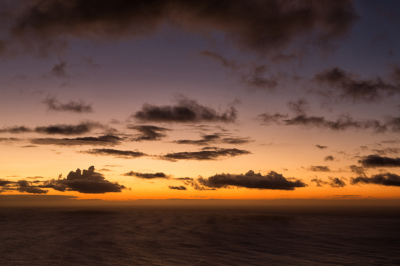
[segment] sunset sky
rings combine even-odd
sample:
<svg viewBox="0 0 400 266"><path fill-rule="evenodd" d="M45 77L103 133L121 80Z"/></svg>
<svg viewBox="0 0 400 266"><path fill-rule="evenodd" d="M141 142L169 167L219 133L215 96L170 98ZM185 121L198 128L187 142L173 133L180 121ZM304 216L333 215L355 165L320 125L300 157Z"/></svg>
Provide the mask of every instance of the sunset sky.
<svg viewBox="0 0 400 266"><path fill-rule="evenodd" d="M0 2L0 69L0 195L39 195L51 199L53 194L75 199L95 199L119 201L151 199L400 199L400 24L400 1L357 0L319 1L300 0L278 1L207 0L201 1L167 0L8 0Z"/></svg>

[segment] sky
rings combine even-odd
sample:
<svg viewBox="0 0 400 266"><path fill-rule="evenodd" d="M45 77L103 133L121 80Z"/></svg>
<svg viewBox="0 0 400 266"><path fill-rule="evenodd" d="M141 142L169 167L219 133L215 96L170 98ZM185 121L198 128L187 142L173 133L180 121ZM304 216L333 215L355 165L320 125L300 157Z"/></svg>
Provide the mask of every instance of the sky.
<svg viewBox="0 0 400 266"><path fill-rule="evenodd" d="M178 199L270 200L400 199L400 104L400 37L399 2L395 0L380 1L374 0L305 1L215 0L194 1L172 0L7 0L0 2L0 114L0 197L55 199L119 201Z"/></svg>

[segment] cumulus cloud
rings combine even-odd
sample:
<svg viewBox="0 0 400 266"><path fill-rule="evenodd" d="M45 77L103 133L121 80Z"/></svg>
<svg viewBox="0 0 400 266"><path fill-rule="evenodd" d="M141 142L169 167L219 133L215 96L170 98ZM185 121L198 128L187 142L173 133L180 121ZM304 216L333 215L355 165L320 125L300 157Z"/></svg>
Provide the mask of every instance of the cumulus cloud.
<svg viewBox="0 0 400 266"><path fill-rule="evenodd" d="M82 193L89 193L102 194L110 192L120 192L124 189L128 189L126 187L116 182L111 182L105 179L103 175L99 173L95 172L94 166L92 166L87 169L82 171L78 168L75 172L71 171L66 178L61 178L61 177L57 180L55 179L44 182L44 184L40 187L47 188L51 188L55 190L62 191L76 191Z"/></svg>
<svg viewBox="0 0 400 266"><path fill-rule="evenodd" d="M373 175L372 177L368 177L362 176L354 178L351 179L351 184L355 185L356 184L371 184L387 186L400 186L400 176L392 173L383 173L381 174Z"/></svg>
<svg viewBox="0 0 400 266"><path fill-rule="evenodd" d="M315 75L314 79L318 84L322 86L322 93L329 96L336 95L342 100L345 100L353 102L376 102L381 100L385 96L390 96L396 93L400 93L400 88L399 86L384 80L382 78L378 77L371 79L362 79L355 75L347 72L337 67L335 67L321 72Z"/></svg>
<svg viewBox="0 0 400 266"><path fill-rule="evenodd" d="M140 133L135 136L132 140L135 141L155 141L160 140L165 137L167 136L164 132L171 130L166 128L154 126L144 125L137 125L139 126L132 125L128 125L127 129L133 129L139 131Z"/></svg>
<svg viewBox="0 0 400 266"><path fill-rule="evenodd" d="M213 122L224 122L226 123L235 122L237 115L237 111L232 105L226 110L222 112L218 112L211 108L200 104L195 100L189 99L183 96L179 96L176 101L176 104L172 106L157 106L148 104L144 104L141 111L136 112L132 117L133 117L140 121L147 122L173 122L182 123Z"/></svg>
<svg viewBox="0 0 400 266"><path fill-rule="evenodd" d="M143 179L170 179L170 176L165 174L166 173L161 172L153 173L142 173L130 171L130 172L123 174L125 176L134 176Z"/></svg>
<svg viewBox="0 0 400 266"><path fill-rule="evenodd" d="M250 138L236 137L222 137L222 135L218 133L213 133L215 134L203 134L201 135L201 139L197 140L178 140L174 141L174 143L181 144L202 145L221 144L219 143L226 144L245 144L251 142Z"/></svg>
<svg viewBox="0 0 400 266"><path fill-rule="evenodd" d="M57 139L53 138L38 138L32 139L29 141L33 144L42 145L52 145L64 146L87 145L104 145L104 146L108 145L112 146L115 145L120 144L123 139L117 136L111 135L102 135L104 136L96 137L92 137L70 138Z"/></svg>
<svg viewBox="0 0 400 266"><path fill-rule="evenodd" d="M70 101L67 103L61 103L53 96L49 96L43 101L47 106L48 110L53 111L62 111L80 113L89 113L93 112L92 105L93 104L88 104L81 100L77 101Z"/></svg>
<svg viewBox="0 0 400 266"><path fill-rule="evenodd" d="M120 158L130 159L142 157L147 155L146 154L138 151L128 151L124 150L108 149L90 149L92 150L84 151L82 152L85 153L95 155L99 155L103 156L108 155L114 156Z"/></svg>
<svg viewBox="0 0 400 266"><path fill-rule="evenodd" d="M184 186L169 186L168 185L169 189L178 190L186 190L188 189Z"/></svg>
<svg viewBox="0 0 400 266"><path fill-rule="evenodd" d="M300 180L294 179L288 179L277 173L272 171L266 175L262 175L251 170L244 174L219 174L206 178L198 177L198 182L203 186L217 189L224 188L228 188L232 186L236 187L240 187L254 189L260 189L283 190L294 190L295 188L308 186Z"/></svg>
<svg viewBox="0 0 400 266"><path fill-rule="evenodd" d="M369 156L364 156L361 160L357 161L362 164L363 167L400 167L400 158L380 157L382 156L376 155L367 155Z"/></svg>
<svg viewBox="0 0 400 266"><path fill-rule="evenodd" d="M263 1L251 0L247 1L227 0L186 1L182 0L154 0L150 1L136 0L121 0L117 1L99 0L89 0L85 1L73 0L44 0L40 1L29 0L27 1L18 1L14 4L4 5L2 26L11 38L2 41L2 54L7 53L10 49L15 53L21 50L38 50L43 53L49 49L53 50L65 47L69 37L82 38L93 40L110 40L149 36L167 24L186 30L204 34L215 32L219 32L225 35L228 41L240 49L255 52L264 55L272 54L282 56L292 53L302 47L314 46L323 47L329 46L334 42L343 38L358 18L351 0L329 1L313 1L297 0L281 1L277 0ZM70 20L73 13L74 19Z"/></svg>
<svg viewBox="0 0 400 266"><path fill-rule="evenodd" d="M241 155L251 154L251 152L234 148L233 149L215 148L216 149L200 150L202 151L192 152L185 152L167 153L169 154L159 156L160 159L175 162L179 160L216 160L220 158L228 157L232 157L236 156Z"/></svg>
<svg viewBox="0 0 400 266"><path fill-rule="evenodd" d="M317 187L321 187L325 185L328 185L332 187L333 188L338 188L346 186L346 184L344 180L346 180L346 179L342 177L343 178L332 177L328 177L329 181L323 181L322 179L316 178L312 179L311 182L315 182L317 186Z"/></svg>

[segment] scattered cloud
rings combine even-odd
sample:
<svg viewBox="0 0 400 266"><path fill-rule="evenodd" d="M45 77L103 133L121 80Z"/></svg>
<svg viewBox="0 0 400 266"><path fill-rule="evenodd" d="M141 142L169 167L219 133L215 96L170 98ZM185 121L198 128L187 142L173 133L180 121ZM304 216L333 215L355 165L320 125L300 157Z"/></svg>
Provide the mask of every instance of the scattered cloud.
<svg viewBox="0 0 400 266"><path fill-rule="evenodd" d="M0 128L0 133L12 133L12 134L27 133L32 132L32 129L29 128L24 126L13 126L9 127L5 127L1 129Z"/></svg>
<svg viewBox="0 0 400 266"><path fill-rule="evenodd" d="M105 145L103 146L109 145L113 146L114 145L120 144L123 139L117 136L111 135L102 135L104 136L97 137L93 137L69 138L58 139L52 138L38 138L32 139L29 141L33 144L42 145L52 145L64 146L87 145Z"/></svg>
<svg viewBox="0 0 400 266"><path fill-rule="evenodd" d="M130 171L130 172L123 174L125 176L134 176L143 179L170 179L170 176L165 174L165 173L160 172L154 173L142 173Z"/></svg>
<svg viewBox="0 0 400 266"><path fill-rule="evenodd" d="M222 137L222 134L216 133L212 134L203 134L201 135L201 139L197 140L178 140L174 141L174 143L181 144L202 145L221 144L245 144L251 142L251 138L235 137Z"/></svg>
<svg viewBox="0 0 400 266"><path fill-rule="evenodd" d="M320 145L316 145L314 146L320 149L326 149L329 147L321 145Z"/></svg>
<svg viewBox="0 0 400 266"><path fill-rule="evenodd" d="M178 190L186 190L188 189L184 186L169 186L168 185L169 189Z"/></svg>
<svg viewBox="0 0 400 266"><path fill-rule="evenodd" d="M333 161L336 159L331 155L329 155L325 157L324 160L325 161Z"/></svg>
<svg viewBox="0 0 400 266"><path fill-rule="evenodd" d="M141 111L136 112L132 117L133 117L140 121L147 122L166 122L187 123L210 122L223 122L228 123L235 122L237 116L237 112L233 105L221 113L209 107L198 104L196 100L189 99L183 96L179 96L176 100L176 104L172 106L157 106L148 104L144 104Z"/></svg>
<svg viewBox="0 0 400 266"><path fill-rule="evenodd" d="M363 167L400 167L400 158L380 157L382 156L376 155L367 155L369 156L363 156L361 160L357 161L362 164Z"/></svg>
<svg viewBox="0 0 400 266"><path fill-rule="evenodd" d="M343 178L332 177L328 177L329 181L323 181L322 179L316 178L312 179L311 182L315 182L317 186L317 187L321 187L325 185L328 185L332 187L333 188L338 188L346 186L346 184L344 180L346 180L346 179L342 177Z"/></svg>
<svg viewBox="0 0 400 266"><path fill-rule="evenodd" d="M396 93L400 93L400 87L386 81L379 77L372 79L360 79L357 75L349 73L337 67L335 67L321 72L315 75L314 79L318 84L322 86L323 91L321 91L322 94L330 97L337 95L341 100L350 101L354 103L359 102L376 102L381 100L383 96L390 96Z"/></svg>
<svg viewBox="0 0 400 266"><path fill-rule="evenodd" d="M400 176L392 173L380 173L382 174L373 175L372 177L368 177L362 176L354 178L351 179L351 184L355 185L356 184L371 184L387 186L400 186Z"/></svg>
<svg viewBox="0 0 400 266"><path fill-rule="evenodd" d="M105 156L108 155L114 156L120 158L130 159L135 158L139 158L145 156L146 156L146 154L138 151L114 150L116 149L90 149L92 150L84 151L82 152L88 154Z"/></svg>
<svg viewBox="0 0 400 266"><path fill-rule="evenodd" d="M198 178L198 182L205 187L216 188L216 189L234 187L240 187L252 189L260 189L283 190L294 190L295 188L308 186L300 180L294 179L288 179L277 173L272 171L266 175L262 175L251 170L244 174L219 174L212 176L208 178Z"/></svg>
<svg viewBox="0 0 400 266"><path fill-rule="evenodd" d="M216 160L222 157L232 157L236 156L241 155L251 154L251 152L234 148L232 149L217 148L215 149L203 150L195 152L185 152L167 153L169 154L159 156L160 159L174 162L180 160Z"/></svg>
<svg viewBox="0 0 400 266"><path fill-rule="evenodd" d="M66 62L64 61L62 61L58 64L54 65L54 66L51 71L51 74L56 77L63 78L67 77L66 70Z"/></svg>
<svg viewBox="0 0 400 266"><path fill-rule="evenodd" d="M93 112L92 105L93 104L88 104L81 100L77 101L70 101L67 103L61 103L54 97L56 96L49 96L43 101L47 106L48 110L53 111L63 111L67 112L84 113L89 113Z"/></svg>
<svg viewBox="0 0 400 266"><path fill-rule="evenodd" d="M311 171L320 172L331 172L330 168L327 166L310 166L307 170Z"/></svg>
<svg viewBox="0 0 400 266"><path fill-rule="evenodd" d="M79 135L87 133L90 133L92 130L97 128L104 129L107 127L100 124L101 123L91 122L84 122L77 125L59 124L47 126L36 127L34 131L38 133L53 135L53 134L66 135Z"/></svg>
<svg viewBox="0 0 400 266"><path fill-rule="evenodd" d="M137 125L139 126L132 125L128 125L127 128L129 129L133 129L139 131L140 133L135 136L132 140L133 141L157 141L167 136L164 132L169 131L171 130L166 128L161 127L145 125Z"/></svg>

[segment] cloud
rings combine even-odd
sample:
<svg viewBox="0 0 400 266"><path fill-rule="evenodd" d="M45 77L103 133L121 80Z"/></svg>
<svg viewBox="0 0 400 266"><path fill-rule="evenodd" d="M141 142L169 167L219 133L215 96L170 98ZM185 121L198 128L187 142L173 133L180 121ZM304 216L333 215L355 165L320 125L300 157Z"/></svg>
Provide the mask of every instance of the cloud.
<svg viewBox="0 0 400 266"><path fill-rule="evenodd" d="M60 78L64 78L67 77L66 70L66 62L64 61L62 61L58 64L54 65L53 69L52 67L51 73L52 75Z"/></svg>
<svg viewBox="0 0 400 266"><path fill-rule="evenodd" d="M314 146L320 149L326 149L329 147L320 145L316 145Z"/></svg>
<svg viewBox="0 0 400 266"><path fill-rule="evenodd" d="M80 171L82 170L78 169L76 171L72 171L68 174L67 178L55 180L55 179L46 182L41 186L44 188L52 188L59 191L76 191L82 193L89 193L102 194L110 192L120 192L124 189L128 189L126 187L115 182L114 183L106 180L102 174L95 172L94 166L90 166L87 170Z"/></svg>
<svg viewBox="0 0 400 266"><path fill-rule="evenodd" d="M228 137L222 138L220 133L215 133L213 134L202 134L200 140L179 140L173 141L174 143L179 144L203 145L208 145L221 143L226 144L245 144L251 142L250 138L234 137Z"/></svg>
<svg viewBox="0 0 400 266"><path fill-rule="evenodd" d="M161 127L145 125L133 126L135 125L128 125L127 129L132 129L136 130L140 132L140 134L138 134L131 140L136 141L157 141L167 136L164 132L171 130L166 128Z"/></svg>
<svg viewBox="0 0 400 266"><path fill-rule="evenodd" d="M62 111L80 113L89 113L93 112L92 105L93 104L88 104L81 100L77 102L73 101L69 101L68 103L61 103L53 96L49 96L43 101L47 106L48 110L55 111Z"/></svg>
<svg viewBox="0 0 400 266"><path fill-rule="evenodd" d="M141 157L146 156L146 154L138 151L128 151L124 150L106 149L92 149L90 150L82 152L84 153L96 155L102 155L100 156L109 155L114 156L120 158L130 159L133 158L137 158Z"/></svg>
<svg viewBox="0 0 400 266"><path fill-rule="evenodd" d="M79 135L87 133L89 133L94 129L100 128L101 129L106 129L107 127L99 123L93 122L83 122L77 125L59 124L47 126L36 127L34 131L38 133L53 135L53 134L66 135Z"/></svg>
<svg viewBox="0 0 400 266"><path fill-rule="evenodd" d="M357 161L362 164L363 167L400 167L400 158L380 157L382 156L376 155L367 155L369 156L364 156L361 160Z"/></svg>
<svg viewBox="0 0 400 266"><path fill-rule="evenodd" d="M0 133L12 133L12 134L27 133L32 132L32 129L29 128L24 126L14 126L10 127L5 127L2 129L0 129Z"/></svg>
<svg viewBox="0 0 400 266"><path fill-rule="evenodd" d="M357 120L353 119L350 115L340 115L337 119L333 121L329 120L322 116L317 116L299 115L291 118L286 114L282 114L278 113L274 114L264 113L259 115L258 114L258 119L262 120L264 125L276 124L280 125L289 126L303 126L309 128L317 128L328 129L334 131L342 131L350 129L360 129L364 130L369 129L373 129L377 133L381 133L385 132L390 129L392 132L396 132L400 131L400 118L391 118L385 123L379 121L374 119L361 120Z"/></svg>
<svg viewBox="0 0 400 266"><path fill-rule="evenodd" d="M338 92L338 97L342 100L354 102L376 102L381 100L383 96L390 96L396 93L400 93L400 87L386 81L385 81L379 77L372 79L361 79L357 76L347 72L337 67L335 67L321 72L315 75L314 80L320 85L322 85L323 91L321 91L324 95L331 96Z"/></svg>
<svg viewBox="0 0 400 266"><path fill-rule="evenodd" d="M351 171L355 173L360 176L366 177L366 175L363 167L358 166L354 165L350 165L352 166L349 166Z"/></svg>
<svg viewBox="0 0 400 266"><path fill-rule="evenodd" d="M32 194L45 194L49 191L41 189L40 186L36 185L39 181L34 181L20 180L16 182L7 180L0 179L0 193L6 191L15 191L24 192Z"/></svg>
<svg viewBox="0 0 400 266"><path fill-rule="evenodd" d="M220 113L213 109L199 104L194 100L189 99L183 96L178 96L176 105L170 106L157 106L148 104L144 104L141 111L136 112L132 117L133 117L140 121L147 122L168 122L187 123L210 122L223 122L228 123L235 122L237 115L237 111L232 105L226 110L224 112Z"/></svg>
<svg viewBox="0 0 400 266"><path fill-rule="evenodd" d="M330 168L327 166L310 166L307 170L311 171L320 172L331 172Z"/></svg>
<svg viewBox="0 0 400 266"><path fill-rule="evenodd" d="M140 173L131 171L122 175L127 176L134 176L143 179L170 179L170 176L165 174L165 173L160 172L154 173Z"/></svg>
<svg viewBox="0 0 400 266"><path fill-rule="evenodd" d="M202 185L207 187L219 189L220 188L228 188L231 186L248 188L253 189L260 189L283 190L294 190L295 188L308 186L300 180L292 179L288 180L280 174L273 171L264 176L260 174L250 170L245 174L224 174L224 173L215 175L208 178L198 178L198 182Z"/></svg>
<svg viewBox="0 0 400 266"><path fill-rule="evenodd" d="M288 108L294 113L298 115L305 115L307 110L309 109L309 105L307 101L304 99L298 99L300 100L293 102L295 101L289 101L287 104Z"/></svg>
<svg viewBox="0 0 400 266"><path fill-rule="evenodd" d="M168 185L169 189L178 190L186 190L188 189L184 186L169 186Z"/></svg>
<svg viewBox="0 0 400 266"><path fill-rule="evenodd" d="M0 142L8 143L21 141L21 139L17 138L0 138Z"/></svg>
<svg viewBox="0 0 400 266"><path fill-rule="evenodd" d="M331 155L329 155L325 157L324 160L325 161L334 161L335 158Z"/></svg>
<svg viewBox="0 0 400 266"><path fill-rule="evenodd" d="M216 160L222 157L232 157L240 155L251 154L251 152L244 150L240 150L235 148L231 149L217 148L215 149L209 150L205 150L194 152L187 152L167 153L169 154L159 156L160 159L174 162L178 160Z"/></svg>
<svg viewBox="0 0 400 266"><path fill-rule="evenodd" d="M400 186L400 176L395 174L389 173L383 173L381 174L374 175L371 177L360 177L352 178L351 180L351 184L355 185L356 184L373 184L387 186Z"/></svg>
<svg viewBox="0 0 400 266"><path fill-rule="evenodd" d="M371 149L371 151L375 152L377 154L381 155L392 154L396 154L400 153L400 148L386 148L382 149Z"/></svg>
<svg viewBox="0 0 400 266"><path fill-rule="evenodd" d="M328 176L329 182L321 180L322 179L316 178L312 179L311 182L315 182L317 186L317 187L321 187L325 185L328 185L332 187L333 188L338 188L346 186L346 183L344 182L345 178L329 177Z"/></svg>
<svg viewBox="0 0 400 266"><path fill-rule="evenodd" d="M301 47L328 47L345 36L358 19L352 0L330 1L305 1L299 0L281 1L277 0L263 1L252 0L248 1L226 0L187 1L183 0L155 0L151 1L131 0L110 1L106 0L89 0L85 1L71 0L44 0L40 1L22 1L12 5L6 5L3 11L3 28L11 38L3 40L3 53L10 52L10 48L15 54L20 50L35 49L42 53L63 48L70 37L93 40L112 40L148 36L153 34L166 25L206 35L216 32L224 34L227 41L239 49L258 53L262 55L272 54L283 57L296 51ZM70 20L73 13L74 19Z"/></svg>
<svg viewBox="0 0 400 266"><path fill-rule="evenodd" d="M97 137L93 137L69 138L58 139L50 138L38 138L32 139L29 141L33 144L42 145L53 145L64 146L87 145L115 145L120 144L123 139L117 136L111 135L102 135L104 136Z"/></svg>

